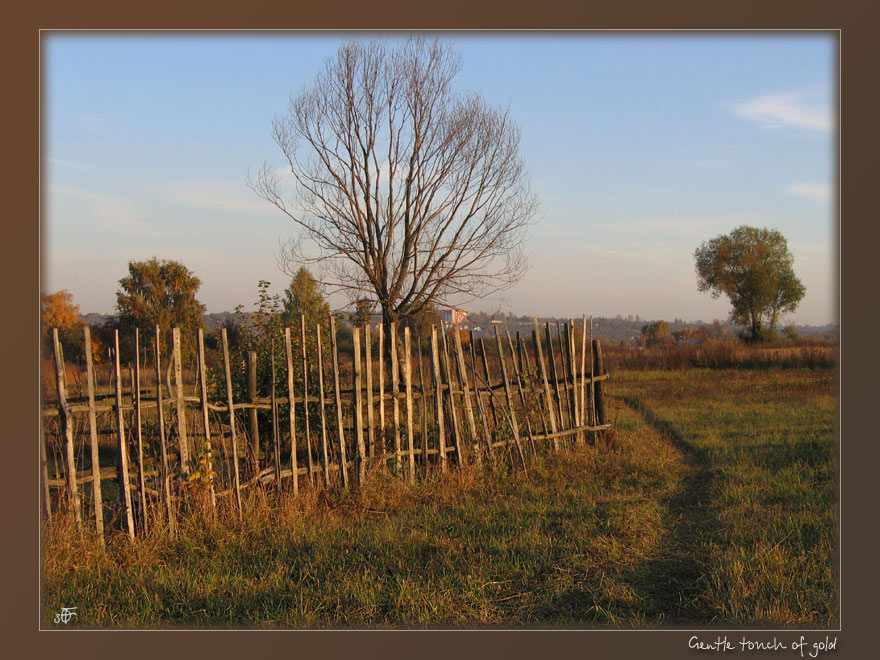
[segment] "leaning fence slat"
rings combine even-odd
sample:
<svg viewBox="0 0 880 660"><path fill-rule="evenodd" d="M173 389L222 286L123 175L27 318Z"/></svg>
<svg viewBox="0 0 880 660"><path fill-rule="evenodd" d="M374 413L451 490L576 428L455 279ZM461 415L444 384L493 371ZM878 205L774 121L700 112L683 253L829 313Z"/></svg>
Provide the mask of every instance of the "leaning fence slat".
<svg viewBox="0 0 880 660"><path fill-rule="evenodd" d="M321 436L322 438L322 463L325 487L329 488L330 484L329 469L329 460L327 428L324 388L324 365L321 336L321 325L316 323L317 360L318 366L318 397L320 401Z"/></svg>
<svg viewBox="0 0 880 660"><path fill-rule="evenodd" d="M485 386L489 396L489 403L495 430L498 426L498 416L496 408L495 398L492 393L492 384L488 362L488 358L483 337L480 337L480 346L482 357L485 379Z"/></svg>
<svg viewBox="0 0 880 660"><path fill-rule="evenodd" d="M210 423L207 396L207 376L204 343L204 330L199 327L197 337L198 361L201 405L202 411L202 420L204 431L204 439L203 450L205 464L204 469L204 478L208 485L212 516L216 516L216 500L214 484L213 457L210 430Z"/></svg>
<svg viewBox="0 0 880 660"><path fill-rule="evenodd" d="M165 508L166 519L170 529L174 529L175 522L170 489L170 470L168 461L162 395L161 390L162 386L161 373L161 340L160 329L158 324L155 328L155 352L157 415L160 440L160 492Z"/></svg>
<svg viewBox="0 0 880 660"><path fill-rule="evenodd" d="M290 442L292 481L294 495L297 495L299 490L297 456L297 446L295 422L295 400L294 377L294 367L291 340L290 327L285 327L285 343L287 366L288 399L289 407L289 424Z"/></svg>
<svg viewBox="0 0 880 660"><path fill-rule="evenodd" d="M581 353L580 378L579 385L579 395L581 415L581 423L586 424L590 423L587 409L585 405L586 358L587 352L587 324L586 317L584 314L583 319Z"/></svg>
<svg viewBox="0 0 880 660"><path fill-rule="evenodd" d="M309 396L308 379L308 364L306 335L305 316L301 314L301 347L303 370L303 411L305 427L305 434L309 483L314 485L314 465L310 427L310 419L308 403ZM320 350L317 355L320 357Z"/></svg>
<svg viewBox="0 0 880 660"><path fill-rule="evenodd" d="M364 337L367 409L368 445L368 450L370 458L374 457L375 453L374 418L374 401L371 346L371 334L369 321L364 324Z"/></svg>
<svg viewBox="0 0 880 660"><path fill-rule="evenodd" d="M144 463L142 417L140 386L140 370L139 329L135 327L135 358L132 379L133 400L135 419L135 436L137 444L138 458L138 476L139 498L142 514L142 522L144 533L149 530L149 514L146 496L146 487L144 475L145 470Z"/></svg>
<svg viewBox="0 0 880 660"><path fill-rule="evenodd" d="M253 470L254 475L260 472L260 449L259 426L258 416L256 408L252 408L248 410L249 416L249 431L250 435ZM248 395L250 403L255 404L257 397L257 353L254 351L249 351L247 365Z"/></svg>
<svg viewBox="0 0 880 660"><path fill-rule="evenodd" d="M41 418L39 430L40 430L39 438L41 469L42 489L44 509L46 516L46 520L49 524L52 519L51 501L49 485L48 465L44 429L45 422Z"/></svg>
<svg viewBox="0 0 880 660"><path fill-rule="evenodd" d="M602 425L607 424L604 380L599 380L595 384L594 390L595 398L596 421L598 425ZM602 375L604 374L604 368L601 347L599 340L595 339L593 343L594 365L595 371Z"/></svg>
<svg viewBox="0 0 880 660"><path fill-rule="evenodd" d="M340 466L344 489L349 487L348 465L347 461L343 422L343 415L339 377L338 352L338 342L335 318L331 314L330 319L330 328L335 399L337 420L337 427L340 456Z"/></svg>
<svg viewBox="0 0 880 660"><path fill-rule="evenodd" d="M515 443L524 469L527 466L522 448L515 408L509 382L502 344L497 326L494 329L501 367L506 399L510 417L510 421Z"/></svg>
<svg viewBox="0 0 880 660"><path fill-rule="evenodd" d="M71 509L75 516L77 531L82 535L81 505L76 482L76 469L75 462L73 420L67 403L66 390L66 381L64 361L57 330L53 327L53 339L59 414L62 431L65 438L65 451L68 493Z"/></svg>
<svg viewBox="0 0 880 660"><path fill-rule="evenodd" d="M512 362L517 386L521 402L524 410L525 418L526 431L530 439L533 455L536 453L533 440L533 434L531 425L531 421L528 414L529 410L527 404L521 376L520 360L517 359L517 354L509 331L505 331L508 346L512 356Z"/></svg>
<svg viewBox="0 0 880 660"><path fill-rule="evenodd" d="M93 477L93 498L96 533L101 545L104 545L103 500L102 496L100 472L100 461L98 441L95 396L95 378L91 342L90 327L86 324L84 328L84 340L86 367L87 391L89 406L88 419L89 423L91 458L91 469Z"/></svg>
<svg viewBox="0 0 880 660"><path fill-rule="evenodd" d="M536 358L538 362L544 389L544 396L545 406L550 423L551 432L555 434L558 430L554 413L554 409L542 347L540 334L537 317L535 320L535 331L533 331L533 340L537 353ZM554 437L553 447L556 452L559 448L558 441Z"/></svg>
<svg viewBox="0 0 880 660"><path fill-rule="evenodd" d="M422 451L422 461L426 472L429 464L428 457L428 436L427 425L428 395L425 387L424 370L423 366L421 338L417 338L417 352L419 367L419 385L421 394L420 399L420 413L421 429Z"/></svg>
<svg viewBox="0 0 880 660"><path fill-rule="evenodd" d="M463 449L454 392L455 388L455 381L449 358L448 344L446 338L446 333L441 333L442 341L441 364L443 375L448 386L447 390L449 406L452 422L451 424L455 449L456 447L455 457L458 465L464 465L465 453Z"/></svg>
<svg viewBox="0 0 880 660"><path fill-rule="evenodd" d="M441 467L441 471L445 473L448 469L443 410L442 389L442 381L440 371L439 353L436 326L432 326L432 338L431 342L433 371L436 402L436 420L438 428L438 447Z"/></svg>
<svg viewBox="0 0 880 660"><path fill-rule="evenodd" d="M474 391L478 412L480 417L484 440L486 446L487 458L491 464L491 452L492 437L488 427L486 412L484 408L480 391L476 366L476 356L475 341L473 331L471 331L470 336L469 349L471 361L471 370L474 383Z"/></svg>
<svg viewBox="0 0 880 660"><path fill-rule="evenodd" d="M402 462L400 436L400 409L398 396L400 391L399 386L399 368L397 326L397 322L392 322L391 325L389 339L389 346L391 354L391 376L394 437L395 464L396 469L400 470L402 466Z"/></svg>
<svg viewBox="0 0 880 660"><path fill-rule="evenodd" d="M404 372L406 399L407 433L409 460L409 476L411 484L415 482L416 473L414 443L413 410L412 383L411 354L411 346L410 329L408 326L404 328Z"/></svg>
<svg viewBox="0 0 880 660"><path fill-rule="evenodd" d="M123 418L122 403L123 399L119 349L119 331L115 330L115 379L118 465L118 480L120 488L120 496L127 534L132 541L135 537L135 532L132 509L129 475L129 465Z"/></svg>
<svg viewBox="0 0 880 660"><path fill-rule="evenodd" d="M230 364L227 330L224 326L221 330L221 335L223 351L224 369L224 374L226 390L230 430L230 441L232 446L233 464L233 484L237 513L240 520L242 517L241 487L238 449L235 420L233 397L233 389Z"/></svg>
<svg viewBox="0 0 880 660"><path fill-rule="evenodd" d="M385 412L385 401L384 378L385 374L384 357L384 323L378 326L378 381L379 403L379 439L381 447L381 455L384 460L386 453L386 442L385 431L386 427Z"/></svg>
<svg viewBox="0 0 880 660"><path fill-rule="evenodd" d="M181 466L182 475L189 475L189 451L187 429L186 410L184 400L180 328L173 328L172 333L174 368L176 395L177 424L179 444L179 451Z"/></svg>
<svg viewBox="0 0 880 660"><path fill-rule="evenodd" d="M276 392L276 382L274 352L274 338L272 338L270 349L271 392L270 392L273 451L273 458L275 474L275 479L276 491L280 494L282 490L280 446L280 438L278 418L278 406Z"/></svg>
<svg viewBox="0 0 880 660"><path fill-rule="evenodd" d="M467 375L460 334L456 327L454 334L454 346L456 354L459 377L463 391L463 400L470 433L470 449L474 450L476 464L481 464L481 457L478 448L478 435L475 422L471 400L471 393Z"/></svg>
<svg viewBox="0 0 880 660"><path fill-rule="evenodd" d="M353 349L354 355L353 384L355 411L355 425L358 456L358 484L362 486L365 482L366 472L366 450L363 431L363 403L360 336L360 328L353 328Z"/></svg>
<svg viewBox="0 0 880 660"><path fill-rule="evenodd" d="M550 375L553 386L554 398L556 409L557 418L561 426L565 427L567 423L561 407L561 398L559 392L558 374L556 366L556 358L551 335L549 322L545 324L545 332L548 348L548 360L550 367Z"/></svg>

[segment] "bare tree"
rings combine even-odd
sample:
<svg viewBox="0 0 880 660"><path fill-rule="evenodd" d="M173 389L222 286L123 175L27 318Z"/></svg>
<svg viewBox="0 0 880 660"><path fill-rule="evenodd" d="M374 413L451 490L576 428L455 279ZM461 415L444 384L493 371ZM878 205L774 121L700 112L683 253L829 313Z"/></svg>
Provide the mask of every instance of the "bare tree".
<svg viewBox="0 0 880 660"><path fill-rule="evenodd" d="M292 98L286 112L273 121L273 137L283 153L296 184L296 202L286 203L282 189L283 175L266 164L248 183L258 194L287 214L302 231L281 250L280 262L288 273L303 263L319 263L317 273L329 292L346 291L351 301L367 297L376 299L386 325L454 297L481 297L505 289L519 280L527 267L524 251L525 230L538 210L519 151L520 131L504 108L492 108L477 94L456 94L451 83L461 65L459 56L445 43L414 38L394 48L381 41L346 43L311 84Z"/></svg>

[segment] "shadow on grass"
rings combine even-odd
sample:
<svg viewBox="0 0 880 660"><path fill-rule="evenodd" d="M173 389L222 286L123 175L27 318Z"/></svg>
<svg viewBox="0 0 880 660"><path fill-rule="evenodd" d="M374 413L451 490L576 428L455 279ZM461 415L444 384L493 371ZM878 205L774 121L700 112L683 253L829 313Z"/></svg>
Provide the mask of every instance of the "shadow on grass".
<svg viewBox="0 0 880 660"><path fill-rule="evenodd" d="M631 397L621 397L622 401L673 444L682 454L689 471L673 495L664 502L666 509L663 519L664 532L653 559L645 560L626 572L624 576L636 593L648 625L709 624L715 617L715 613L705 597L704 573L707 547L718 534L718 516L709 503L715 472L707 452L686 441L679 430Z"/></svg>

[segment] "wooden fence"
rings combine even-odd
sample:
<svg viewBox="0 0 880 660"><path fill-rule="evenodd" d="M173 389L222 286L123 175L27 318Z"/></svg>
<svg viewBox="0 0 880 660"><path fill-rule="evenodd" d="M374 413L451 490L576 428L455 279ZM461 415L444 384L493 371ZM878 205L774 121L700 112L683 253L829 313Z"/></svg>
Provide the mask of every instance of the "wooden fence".
<svg viewBox="0 0 880 660"><path fill-rule="evenodd" d="M604 384L606 379L599 340L592 340L585 318L578 342L574 323L536 326L529 339L494 331L494 341L454 331L447 335L433 327L430 342L412 338L408 327L383 336L383 326L353 328L351 354L339 351L336 321L330 317L329 333L319 325L307 333L304 317L297 328L286 328L262 366L254 352L233 364L225 327L209 373L203 331L196 336L195 364L186 383L180 330L173 329L170 356L163 356L163 339L157 327L148 338L135 329L133 364L122 368L117 330L106 392L99 392L88 326L84 330L85 371L72 369L79 391L75 396L70 385L71 365L65 365L57 330L53 330L56 397L44 400L40 442L44 515L51 522L54 510L66 505L82 534L85 518L93 517L96 535L103 541L106 517L133 539L154 524L173 526L197 492L215 513L219 500L226 500L242 516L242 490L259 487L298 494L302 488L354 488L365 482L375 469L389 469L412 482L431 470L472 463L490 467L504 461L522 469L538 453L585 445L611 426L606 419ZM257 375L260 368L272 367L268 391L257 397ZM247 379L247 401L236 401L232 374ZM140 349L149 347L153 362L148 367ZM100 436L109 436L110 444L102 457ZM111 466L106 451L116 453ZM209 400L209 384L216 400Z"/></svg>

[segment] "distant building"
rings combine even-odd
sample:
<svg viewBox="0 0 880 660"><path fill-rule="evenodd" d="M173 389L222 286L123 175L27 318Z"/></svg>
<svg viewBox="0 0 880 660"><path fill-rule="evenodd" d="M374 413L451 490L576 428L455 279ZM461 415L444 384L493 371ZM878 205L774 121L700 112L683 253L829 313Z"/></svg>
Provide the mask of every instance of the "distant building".
<svg viewBox="0 0 880 660"><path fill-rule="evenodd" d="M467 321L467 313L465 310L454 308L442 308L438 310L439 316L446 326L461 325Z"/></svg>

